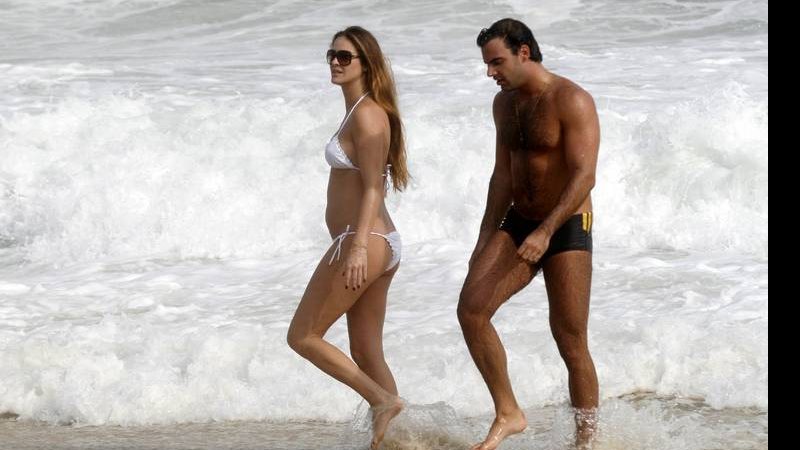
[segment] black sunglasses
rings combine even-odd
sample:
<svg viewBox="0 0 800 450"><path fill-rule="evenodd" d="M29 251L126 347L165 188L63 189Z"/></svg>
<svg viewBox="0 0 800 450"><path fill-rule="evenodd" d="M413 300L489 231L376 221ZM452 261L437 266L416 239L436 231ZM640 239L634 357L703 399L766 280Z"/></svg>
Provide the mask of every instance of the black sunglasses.
<svg viewBox="0 0 800 450"><path fill-rule="evenodd" d="M337 50L329 49L326 54L326 59L328 64L331 64L334 58L338 61L341 66L347 66L351 63L353 58L360 58L347 50Z"/></svg>

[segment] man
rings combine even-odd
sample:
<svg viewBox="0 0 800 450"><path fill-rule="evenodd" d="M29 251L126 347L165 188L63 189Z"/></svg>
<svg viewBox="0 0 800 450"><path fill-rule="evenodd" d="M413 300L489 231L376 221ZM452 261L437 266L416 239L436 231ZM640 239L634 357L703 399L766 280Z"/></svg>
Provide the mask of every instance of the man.
<svg viewBox="0 0 800 450"><path fill-rule="evenodd" d="M508 376L505 350L490 320L500 306L529 283L541 268L544 276L550 311L550 327L568 371L571 402L576 411L576 445L587 449L595 429L598 388L596 372L588 348L587 331L592 263L592 207L590 191L594 185L599 143L599 124L593 98L572 81L550 72L542 64L542 55L530 29L518 20L503 19L480 32L477 41L488 69L486 75L495 79L501 90L494 98L493 113L496 130L496 160L489 186L487 204L477 243L469 263L469 271L460 295L458 317L468 348L492 395L496 416L485 440L474 446L472 450L493 450L508 436L523 431L528 423L516 400Z"/></svg>

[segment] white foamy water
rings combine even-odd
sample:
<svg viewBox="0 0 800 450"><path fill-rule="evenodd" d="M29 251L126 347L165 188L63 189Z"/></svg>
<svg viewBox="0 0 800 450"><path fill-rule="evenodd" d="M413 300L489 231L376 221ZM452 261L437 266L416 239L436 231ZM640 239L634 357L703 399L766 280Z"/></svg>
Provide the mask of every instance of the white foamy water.
<svg viewBox="0 0 800 450"><path fill-rule="evenodd" d="M313 268L329 241L323 220L327 170L321 148L344 114L341 93L329 83L323 55L333 32L355 23L374 31L391 60L406 128L412 184L407 192L389 197L388 204L404 241L404 261L391 289L384 346L403 396L416 406L443 401L459 419L489 415L492 403L462 341L454 310L482 213L493 159L494 133L489 107L496 88L486 76L474 36L496 19L512 15L529 23L542 47L545 66L580 83L593 94L600 114L602 137L595 200L595 264L590 337L610 429L626 439L618 424L639 420L643 435L657 436L642 448L673 448L668 430L705 424L669 414L668 401L637 409L618 397L647 391L659 398L694 399L710 411L768 411L768 187L768 29L766 1L600 1L542 2L461 0L449 2L288 1L264 2L9 0L0 3L0 129L0 412L55 423L146 425L216 421L350 421L360 399L291 352L284 343L288 323ZM548 331L546 297L539 279L498 312L496 324L507 347L512 381L522 405L539 413L567 402L566 373ZM348 347L343 323L329 333L334 344ZM729 430L703 435L708 448L713 448ZM752 425L749 432L765 436L766 427Z"/></svg>

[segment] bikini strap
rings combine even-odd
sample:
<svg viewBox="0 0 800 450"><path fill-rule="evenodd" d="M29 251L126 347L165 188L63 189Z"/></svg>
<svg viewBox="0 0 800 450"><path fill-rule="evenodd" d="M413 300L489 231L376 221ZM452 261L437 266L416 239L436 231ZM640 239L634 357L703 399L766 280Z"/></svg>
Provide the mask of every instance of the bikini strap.
<svg viewBox="0 0 800 450"><path fill-rule="evenodd" d="M342 130L346 124L355 109L363 99L367 97L369 95L369 91L363 94L354 104L347 113L345 117L335 135L339 136L338 135Z"/></svg>

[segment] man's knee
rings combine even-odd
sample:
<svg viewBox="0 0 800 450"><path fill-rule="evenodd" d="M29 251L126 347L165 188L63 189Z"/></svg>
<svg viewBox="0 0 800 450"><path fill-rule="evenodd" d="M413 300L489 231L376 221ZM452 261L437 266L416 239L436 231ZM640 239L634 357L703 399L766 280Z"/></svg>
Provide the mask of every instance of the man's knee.
<svg viewBox="0 0 800 450"><path fill-rule="evenodd" d="M567 367L573 367L583 363L589 355L587 337L586 332L573 330L567 331L556 330L553 334L556 341L559 352Z"/></svg>
<svg viewBox="0 0 800 450"><path fill-rule="evenodd" d="M457 315L462 328L476 326L489 321L492 315L490 311L485 307L489 299L486 293L479 290L470 288L465 286L460 295L457 310Z"/></svg>

